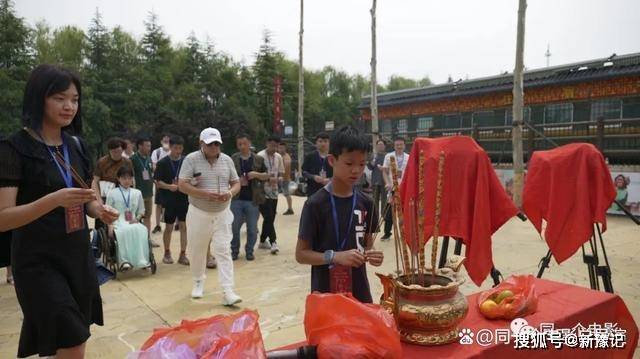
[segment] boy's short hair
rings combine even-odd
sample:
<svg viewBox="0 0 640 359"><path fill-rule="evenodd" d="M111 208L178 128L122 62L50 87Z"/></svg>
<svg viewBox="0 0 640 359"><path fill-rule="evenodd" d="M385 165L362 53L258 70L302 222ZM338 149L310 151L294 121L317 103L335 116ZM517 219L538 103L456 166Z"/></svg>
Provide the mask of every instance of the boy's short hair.
<svg viewBox="0 0 640 359"><path fill-rule="evenodd" d="M267 142L273 142L280 143L281 141L280 137L276 135L271 135L267 138Z"/></svg>
<svg viewBox="0 0 640 359"><path fill-rule="evenodd" d="M124 142L121 138L115 137L111 138L107 141L107 146L108 150L112 150L118 148L122 148L124 143Z"/></svg>
<svg viewBox="0 0 640 359"><path fill-rule="evenodd" d="M139 147L145 143L143 142L151 142L151 140L147 137L139 137L136 141L136 146Z"/></svg>
<svg viewBox="0 0 640 359"><path fill-rule="evenodd" d="M347 125L340 128L338 131L334 132L330 140L330 148L329 150L330 154L337 158L344 152L360 151L366 153L370 151L370 138L362 133L356 128L350 125Z"/></svg>
<svg viewBox="0 0 640 359"><path fill-rule="evenodd" d="M122 177L127 176L133 177L133 172L129 166L121 166L118 170L117 172L117 176L118 178Z"/></svg>
<svg viewBox="0 0 640 359"><path fill-rule="evenodd" d="M250 141L252 141L251 140L250 136L246 133L242 132L242 133L237 134L235 138L237 140L242 139L246 139Z"/></svg>
<svg viewBox="0 0 640 359"><path fill-rule="evenodd" d="M401 141L406 144L406 142L405 138L398 136L394 138L394 144L397 141Z"/></svg>
<svg viewBox="0 0 640 359"><path fill-rule="evenodd" d="M173 145L184 145L184 141L183 137L179 136L180 135L175 135L170 137L170 146Z"/></svg>
<svg viewBox="0 0 640 359"><path fill-rule="evenodd" d="M329 140L330 138L329 134L325 132L319 132L315 137L314 141L317 141L319 139L325 139Z"/></svg>

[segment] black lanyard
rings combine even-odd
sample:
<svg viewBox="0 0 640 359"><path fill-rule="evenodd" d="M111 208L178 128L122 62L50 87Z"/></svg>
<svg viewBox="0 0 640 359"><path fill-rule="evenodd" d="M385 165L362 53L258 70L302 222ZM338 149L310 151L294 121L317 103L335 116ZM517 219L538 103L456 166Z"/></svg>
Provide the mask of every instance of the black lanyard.
<svg viewBox="0 0 640 359"><path fill-rule="evenodd" d="M178 178L181 167L183 160L183 158L181 158L176 162L179 162L177 168L174 165L174 161L169 158L169 160L172 170L174 180Z"/></svg>

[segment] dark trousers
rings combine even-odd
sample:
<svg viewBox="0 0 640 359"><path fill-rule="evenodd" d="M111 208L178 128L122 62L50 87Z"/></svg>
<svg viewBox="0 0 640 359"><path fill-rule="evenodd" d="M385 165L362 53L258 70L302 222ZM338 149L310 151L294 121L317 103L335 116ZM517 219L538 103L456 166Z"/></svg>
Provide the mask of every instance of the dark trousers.
<svg viewBox="0 0 640 359"><path fill-rule="evenodd" d="M386 189L384 185L373 185L373 200L374 204L375 212L378 216L382 216L386 207L387 203L387 193Z"/></svg>
<svg viewBox="0 0 640 359"><path fill-rule="evenodd" d="M268 237L271 244L276 242L276 233L274 224L276 213L278 199L267 199L259 208L261 214L263 218L262 229L260 236L260 243L265 242Z"/></svg>
<svg viewBox="0 0 640 359"><path fill-rule="evenodd" d="M384 230L384 234L387 235L391 235L391 233L393 225L393 220L391 203L390 202L387 204L389 207L386 214L384 219L385 221Z"/></svg>

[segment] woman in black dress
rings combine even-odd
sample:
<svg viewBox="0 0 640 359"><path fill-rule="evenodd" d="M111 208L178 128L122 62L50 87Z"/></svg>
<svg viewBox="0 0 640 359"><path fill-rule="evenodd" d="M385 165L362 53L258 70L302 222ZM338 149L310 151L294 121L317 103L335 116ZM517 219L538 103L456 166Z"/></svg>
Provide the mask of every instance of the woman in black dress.
<svg viewBox="0 0 640 359"><path fill-rule="evenodd" d="M31 73L26 86L23 107L23 129L0 142L0 232L12 230L11 260L17 297L24 316L19 342L18 357L27 357L36 354L61 358L83 358L91 324L103 325L101 298L97 282L94 258L90 252L89 234L85 214L111 224L118 216L117 211L100 204L92 190L82 188L67 166L55 160L57 153L70 165L84 182L90 183L92 177L90 161L83 141L73 135L81 132L81 88L79 78L67 70L50 65L40 65Z"/></svg>

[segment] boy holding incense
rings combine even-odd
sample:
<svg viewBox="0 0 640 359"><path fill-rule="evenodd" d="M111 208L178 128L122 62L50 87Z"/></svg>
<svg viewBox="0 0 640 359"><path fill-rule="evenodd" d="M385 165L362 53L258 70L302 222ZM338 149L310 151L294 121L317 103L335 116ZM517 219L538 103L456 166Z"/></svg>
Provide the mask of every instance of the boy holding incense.
<svg viewBox="0 0 640 359"><path fill-rule="evenodd" d="M373 248L373 234L378 226L378 215L370 198L355 188L355 184L363 174L370 145L367 137L351 126L345 126L334 133L331 139L328 160L333 169L333 178L325 187L309 197L302 210L296 252L296 259L299 263L312 265L311 291L338 293L351 292L355 298L364 303L372 303L372 298L366 272L365 262L375 266L381 266L383 259L383 253Z"/></svg>

